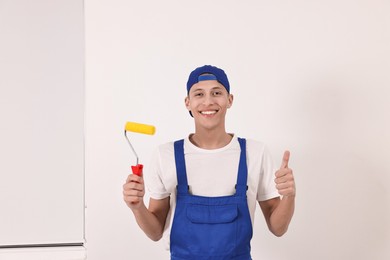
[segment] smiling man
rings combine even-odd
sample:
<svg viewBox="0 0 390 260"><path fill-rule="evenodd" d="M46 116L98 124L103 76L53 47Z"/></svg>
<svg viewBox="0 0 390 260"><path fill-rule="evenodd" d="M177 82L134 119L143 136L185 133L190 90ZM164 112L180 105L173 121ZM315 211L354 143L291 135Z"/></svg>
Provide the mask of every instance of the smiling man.
<svg viewBox="0 0 390 260"><path fill-rule="evenodd" d="M185 106L193 117L195 125L195 133L189 134L186 138L159 146L154 155L151 164L145 175L150 198L148 209L144 203L145 186L143 177L131 174L123 187L124 200L132 211L138 224L148 237L156 241L164 237L170 251L172 260L197 259L234 259L247 260L251 259L251 240L253 233L254 214L257 203L260 206L270 231L277 236L282 236L287 230L294 212L295 202L295 183L292 171L288 166L290 153L285 151L280 169L274 169L271 156L262 142L241 138L235 134L226 132L225 119L227 111L233 104L233 100L228 79L223 70L213 66L205 65L192 71L187 82L187 96L185 100Z"/></svg>
<svg viewBox="0 0 390 260"><path fill-rule="evenodd" d="M228 94L229 84L227 77L223 77L222 71L218 71L223 83L227 86L226 88L220 83L215 75L206 72L216 70L210 66L204 66L192 72L187 83L187 89L188 95L185 99L186 106L195 120L195 133L189 136L190 140L198 146L208 149L218 148L225 145L230 142L233 137L225 132L225 116L228 108L230 108L233 102L233 95L229 93Z"/></svg>

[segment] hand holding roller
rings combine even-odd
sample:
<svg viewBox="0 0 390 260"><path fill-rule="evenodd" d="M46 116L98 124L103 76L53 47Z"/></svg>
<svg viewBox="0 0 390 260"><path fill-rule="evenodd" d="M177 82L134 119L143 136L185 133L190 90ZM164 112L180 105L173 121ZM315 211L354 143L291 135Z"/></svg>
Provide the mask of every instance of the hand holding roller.
<svg viewBox="0 0 390 260"><path fill-rule="evenodd" d="M139 164L139 160L138 156L129 139L127 135L127 132L133 132L151 135L154 135L155 131L155 127L151 125L142 124L133 122L127 122L125 125L125 129L124 134L125 132L125 137L136 158L136 164L135 166L131 166L133 174L140 176L142 175L143 165Z"/></svg>

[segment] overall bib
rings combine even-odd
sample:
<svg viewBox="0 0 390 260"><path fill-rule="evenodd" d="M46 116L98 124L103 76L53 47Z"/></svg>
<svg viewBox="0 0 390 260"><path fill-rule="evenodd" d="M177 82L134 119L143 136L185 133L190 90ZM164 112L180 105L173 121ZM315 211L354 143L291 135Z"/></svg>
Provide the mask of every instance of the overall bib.
<svg viewBox="0 0 390 260"><path fill-rule="evenodd" d="M250 260L250 241L252 237L252 225L246 197L247 183L246 140L238 138L241 149L236 188L236 192L234 195L217 197L209 197L190 195L187 179L183 144L184 140L175 141L174 146L177 176L178 181L176 207L170 237L170 242L171 260Z"/></svg>

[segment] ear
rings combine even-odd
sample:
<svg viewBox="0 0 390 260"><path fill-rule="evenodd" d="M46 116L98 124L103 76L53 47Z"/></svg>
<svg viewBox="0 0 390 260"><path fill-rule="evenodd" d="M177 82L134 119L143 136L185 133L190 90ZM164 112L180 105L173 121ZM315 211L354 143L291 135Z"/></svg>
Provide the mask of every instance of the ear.
<svg viewBox="0 0 390 260"><path fill-rule="evenodd" d="M234 97L232 94L229 94L228 101L228 106L226 107L230 108L232 106Z"/></svg>
<svg viewBox="0 0 390 260"><path fill-rule="evenodd" d="M185 98L185 104L186 108L190 111L190 100L188 96Z"/></svg>

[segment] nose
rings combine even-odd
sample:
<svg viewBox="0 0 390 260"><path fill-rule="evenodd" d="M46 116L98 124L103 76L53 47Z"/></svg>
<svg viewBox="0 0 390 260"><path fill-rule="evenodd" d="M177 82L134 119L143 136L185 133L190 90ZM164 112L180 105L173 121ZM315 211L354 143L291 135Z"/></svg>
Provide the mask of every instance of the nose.
<svg viewBox="0 0 390 260"><path fill-rule="evenodd" d="M214 104L214 99L212 95L211 94L207 94L204 96L203 103L205 105L209 105Z"/></svg>

